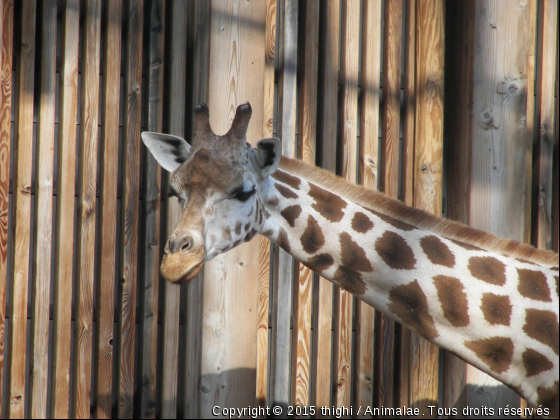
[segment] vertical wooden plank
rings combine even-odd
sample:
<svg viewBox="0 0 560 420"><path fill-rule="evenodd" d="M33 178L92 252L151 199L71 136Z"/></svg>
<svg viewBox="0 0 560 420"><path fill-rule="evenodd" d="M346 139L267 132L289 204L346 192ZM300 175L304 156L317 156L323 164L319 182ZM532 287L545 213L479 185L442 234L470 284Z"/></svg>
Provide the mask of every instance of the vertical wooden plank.
<svg viewBox="0 0 560 420"><path fill-rule="evenodd" d="M146 153L145 182L145 226L143 242L144 251L143 274L143 286L141 290L141 346L139 350L142 355L141 368L141 418L155 418L156 411L158 314L159 304L160 227L161 177L161 169L151 153ZM164 61L165 7L165 3L160 0L155 0L150 3L149 18L149 42L148 105L148 131L162 132L163 122L163 95Z"/></svg>
<svg viewBox="0 0 560 420"><path fill-rule="evenodd" d="M401 181L401 200L409 206L413 205L414 154L415 134L415 108L416 86L415 82L416 56L416 0L406 0L405 7L404 51L404 81L403 104L404 109L402 127ZM399 381L398 392L395 396L395 406L409 406L409 388L410 366L410 345L411 331L402 325L396 325L397 341L400 346L397 350L398 360L398 371L399 376L395 379Z"/></svg>
<svg viewBox="0 0 560 420"><path fill-rule="evenodd" d="M76 310L74 350L75 365L73 391L72 418L90 418L91 365L93 326L93 294L94 290L96 210L98 139L98 128L100 45L101 2L97 0L88 0L85 10L84 46L82 78L80 148L80 165L78 199L78 245L77 249L78 275L76 286Z"/></svg>
<svg viewBox="0 0 560 420"><path fill-rule="evenodd" d="M527 106L529 95L532 91L533 78L527 57L534 52L534 23L536 19L536 8L528 2L476 3L474 21L474 80L472 98L474 105L472 116L472 149L469 203L469 224L476 228L523 242L529 240L530 224L527 215L530 211L531 163L527 157L531 155L532 131L532 117ZM493 406L506 407L519 407L520 398L508 388L471 366L467 366L467 387L466 404L470 407Z"/></svg>
<svg viewBox="0 0 560 420"><path fill-rule="evenodd" d="M165 301L163 311L163 352L162 417L167 418L176 418L177 414L178 358L179 342L180 304L180 285L164 282L164 290ZM175 0L170 4L172 13L171 26L172 40L170 70L170 74L172 90L170 101L169 129L170 133L184 138L185 134L186 78L187 12L187 4L182 1ZM172 234L181 214L181 209L177 199L169 199L167 213L167 225L166 239Z"/></svg>
<svg viewBox="0 0 560 420"><path fill-rule="evenodd" d="M256 400L258 405L262 407L266 406L268 385L269 323L269 316L270 298L269 294L270 284L270 270L271 244L267 238L260 236L259 260L258 305L257 360ZM267 0L266 9L266 29L264 75L263 132L263 138L272 137L273 133L274 110L276 36L277 0Z"/></svg>
<svg viewBox="0 0 560 420"><path fill-rule="evenodd" d="M474 42L474 2L455 2L448 5L446 32L447 39L454 39L455 48L447 48L445 60L448 69L445 74L450 76L445 88L446 130L444 134L448 145L447 157L448 161L447 170L447 217L468 224L469 220L469 202L472 135L472 120L473 104L470 96L473 84L473 66L474 54L464 52L470 50ZM460 413L466 405L466 362L449 352L445 352L443 370L443 392L442 401L443 407L455 407Z"/></svg>
<svg viewBox="0 0 560 420"><path fill-rule="evenodd" d="M204 273L202 272L194 279L188 282L186 286L187 292L187 308L185 312L186 338L186 367L184 401L185 407L184 418L193 418L200 417L199 383L201 375L203 307L203 285ZM204 0L196 0L195 5L195 20L194 53L193 102L194 106L208 102L210 53L211 2Z"/></svg>
<svg viewBox="0 0 560 420"><path fill-rule="evenodd" d="M298 158L312 165L315 165L316 147L317 96L318 51L319 21L319 2L315 0L305 1L301 19L304 34L299 38L303 40L303 49L299 52L302 59L300 63L298 138ZM313 272L302 264L298 264L297 288L294 302L293 343L295 350L293 357L292 380L292 404L304 407L309 407L311 360L311 319Z"/></svg>
<svg viewBox="0 0 560 420"><path fill-rule="evenodd" d="M285 409L290 403L290 386L291 348L290 344L291 336L290 328L292 311L291 298L293 294L294 274L295 270L293 258L284 249L278 249L278 279L274 297L276 311L273 317L274 324L272 329L273 351L273 366L271 390L271 405L281 405ZM298 28L298 0L284 0L281 17L283 34L281 43L282 49L281 55L282 61L281 92L279 87L281 118L279 124L279 134L282 140L282 154L292 158L296 158L296 120L297 98L297 50Z"/></svg>
<svg viewBox="0 0 560 420"><path fill-rule="evenodd" d="M143 0L130 0L127 11L128 22L126 54L125 121L123 138L124 142L123 148L127 151L122 175L126 177L123 190L122 226L121 235L123 239L123 247L121 251L121 285L119 293L120 299L120 332L121 336L119 360L120 372L119 418L131 418L133 413L135 337L137 274L139 191L140 153L140 140L142 67L143 5Z"/></svg>
<svg viewBox="0 0 560 420"><path fill-rule="evenodd" d="M212 417L212 408L217 405L221 407L247 407L255 404L256 384L259 260L254 256L259 254L259 242L254 241L238 247L206 263L204 272L203 331L200 417ZM236 106L247 101L253 104L264 104L263 77L265 61L266 2L235 1L231 2L213 2L210 47L209 96L210 121L214 132L223 133L228 130L235 114ZM254 107L246 138L253 144L262 137L263 123L263 112L261 105ZM233 63L227 67L220 63Z"/></svg>
<svg viewBox="0 0 560 420"><path fill-rule="evenodd" d="M385 26L383 52L383 73L382 112L381 129L382 135L380 165L380 187L389 197L398 198L399 186L400 115L401 59L402 51L403 1L397 0L386 3L385 12ZM378 353L376 366L379 383L376 405L381 406L393 406L394 402L393 388L395 321L380 313L376 321L378 328L378 340L377 347Z"/></svg>
<svg viewBox="0 0 560 420"><path fill-rule="evenodd" d="M360 28L360 2L356 0L345 0L342 6L341 51L340 65L341 71L341 96L339 100L339 110L340 122L339 126L341 142L341 176L351 183L356 183L359 165L357 160L358 142L357 136L358 120L358 88ZM339 289L337 297L338 307L335 331L337 339L335 343L336 379L336 407L351 407L352 367L352 308L353 298L349 292Z"/></svg>
<svg viewBox="0 0 560 420"><path fill-rule="evenodd" d="M33 143L33 104L35 55L35 29L36 7L35 1L29 1L22 4L21 31L21 40L18 75L18 104L16 121L17 155L17 167L14 180L14 215L15 227L12 298L12 312L10 322L10 351L11 355L9 377L10 418L24 418L26 399L25 391L26 373L27 323L28 288L30 277L30 248L31 226Z"/></svg>
<svg viewBox="0 0 560 420"><path fill-rule="evenodd" d="M116 237L118 179L120 86L122 5L121 1L112 0L105 5L105 15L106 29L104 34L103 53L102 115L101 142L102 169L100 180L100 207L99 220L100 232L98 307L96 329L98 358L95 372L96 378L95 382L96 386L95 394L97 399L96 415L98 419L111 418L112 411L114 336L114 306L117 235Z"/></svg>
<svg viewBox="0 0 560 420"><path fill-rule="evenodd" d="M60 78L59 131L58 148L56 246L56 274L54 294L53 363L52 387L53 391L52 418L68 418L69 414L71 331L71 315L73 279L75 196L76 125L77 119L79 23L79 2L69 0L65 3L63 13L62 46L61 55L63 63Z"/></svg>
<svg viewBox="0 0 560 420"><path fill-rule="evenodd" d="M318 146L321 156L319 160L322 167L332 172L336 172L338 117L337 119L338 87L340 12L340 2L336 1L322 2L321 13L322 30L320 38L323 42L320 52L319 75L318 128ZM331 384L332 372L333 306L333 295L334 287L331 281L320 277L317 283L317 299L315 320L314 365L314 374L312 384L312 404L318 407L325 406L332 406L332 388Z"/></svg>
<svg viewBox="0 0 560 420"><path fill-rule="evenodd" d="M533 242L539 247L548 249L552 247L553 161L555 115L554 111L555 99L553 93L556 80L555 74L556 68L558 18L558 1L540 1L539 11L542 24L542 41L538 59L540 66L537 94L537 120L539 137L536 143L536 166L534 171L537 184L534 188L535 193L539 195L535 201L536 208L534 212L536 216L534 221L536 225L534 229L536 237Z"/></svg>
<svg viewBox="0 0 560 420"><path fill-rule="evenodd" d="M381 38L382 16L382 2L377 0L367 0L363 2L362 47L360 114L360 123L359 182L367 188L378 190L378 174L379 160L378 155L379 127L379 99L381 84L380 78L381 72ZM374 399L374 349L376 344L374 338L375 310L370 306L358 300L356 300L356 325L354 406L372 406Z"/></svg>
<svg viewBox="0 0 560 420"><path fill-rule="evenodd" d="M437 215L441 215L442 209L443 129L443 91L444 49L444 6L442 1L431 2L423 0L416 2L416 28L417 32L416 47L416 100L414 186L414 206ZM439 348L413 334L411 338L411 367L410 404L419 408L424 415L431 415L427 405L438 406L438 384Z"/></svg>
<svg viewBox="0 0 560 420"><path fill-rule="evenodd" d="M0 9L1 42L0 51L0 413L4 411L2 397L4 393L3 385L4 369L5 334L6 332L5 319L7 275L8 228L9 202L10 158L11 121L12 103L12 72L13 26L14 5L12 0L3 0Z"/></svg>
<svg viewBox="0 0 560 420"><path fill-rule="evenodd" d="M560 245L559 241L560 237L560 233L559 229L560 225L559 220L560 216L559 201L560 188L559 169L559 148L560 146L559 141L560 131L559 133L560 117L560 107L559 103L560 97L559 91L560 87L560 70L559 66L560 58L560 54L557 53L556 58L556 88L555 93L556 97L555 102L555 126L554 130L555 135L554 156L554 186L553 190L554 194L553 215L553 234L552 246L554 251L558 252Z"/></svg>
<svg viewBox="0 0 560 420"><path fill-rule="evenodd" d="M40 101L37 150L36 226L34 303L32 320L33 358L31 377L31 418L47 418L47 399L49 348L49 323L51 272L53 205L54 159L56 72L56 47L57 3L42 0L41 62Z"/></svg>

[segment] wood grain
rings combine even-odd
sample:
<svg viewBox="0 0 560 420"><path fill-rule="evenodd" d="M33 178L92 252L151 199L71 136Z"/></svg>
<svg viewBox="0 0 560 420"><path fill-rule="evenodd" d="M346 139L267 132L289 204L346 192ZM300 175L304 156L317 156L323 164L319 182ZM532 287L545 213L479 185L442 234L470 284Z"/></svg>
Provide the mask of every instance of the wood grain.
<svg viewBox="0 0 560 420"><path fill-rule="evenodd" d="M256 403L262 407L266 406L268 394L268 383L269 335L270 279L271 245L270 240L262 236L259 237L260 245L259 251L258 314L257 351L256 392ZM264 73L263 134L263 138L272 137L273 133L275 92L275 72L277 5L277 0L267 0L266 9L266 29Z"/></svg>
<svg viewBox="0 0 560 420"><path fill-rule="evenodd" d="M7 271L8 234L9 232L8 219L10 204L9 184L10 176L10 157L12 98L12 60L13 48L14 6L12 0L3 0L0 9L1 44L0 49L0 378L4 378L4 359L6 328L6 291L8 282ZM4 381L0 379L0 413L4 413L5 406L3 402L4 390Z"/></svg>
<svg viewBox="0 0 560 420"><path fill-rule="evenodd" d="M101 151L102 167L99 187L100 191L99 232L99 271L96 336L98 358L95 373L95 394L97 399L96 416L100 419L112 417L113 372L114 351L115 285L117 245L117 207L119 151L119 121L121 80L120 75L122 4L119 0L106 3L104 12L106 20L110 22L106 27L103 37L103 57L102 104Z"/></svg>
<svg viewBox="0 0 560 420"><path fill-rule="evenodd" d="M360 27L357 23L360 19L360 2L355 0L349 0L342 5L341 50L341 61L340 65L341 73L341 96L339 100L339 111L340 121L338 129L341 140L341 176L351 183L357 183L358 168L359 164L357 160L358 142L357 136L358 122L358 87ZM335 398L337 407L350 407L352 403L351 399L352 377L352 315L353 297L349 292L339 289L337 298L338 304L337 319L335 329L335 335L337 339L335 343L336 381L336 393Z"/></svg>
<svg viewBox="0 0 560 420"><path fill-rule="evenodd" d="M36 236L34 269L34 296L32 321L33 357L31 379L31 418L47 418L48 365L49 361L49 334L51 270L51 257L53 250L52 238L53 210L54 154L55 123L56 65L57 4L43 0L42 7L40 103L37 132L38 136L37 146L36 217Z"/></svg>
<svg viewBox="0 0 560 420"><path fill-rule="evenodd" d="M302 15L301 20L304 24L304 30L301 49L299 53L305 66L300 66L298 136L298 159L315 166L316 156L317 95L318 55L319 19L319 2L316 0L306 1L301 11ZM294 304L293 339L294 350L292 373L292 401L294 405L305 407L309 406L311 366L311 320L312 298L313 272L307 267L302 264L298 264L298 281Z"/></svg>
<svg viewBox="0 0 560 420"><path fill-rule="evenodd" d="M165 298L163 310L163 366L162 389L162 418L176 418L178 401L179 341L180 306L180 285L164 282ZM171 4L171 24L172 41L170 63L170 74L172 90L169 100L169 133L185 138L185 123L184 118L186 103L186 59L187 37L187 6L185 2L174 0ZM167 230L165 238L170 236L178 222L181 214L181 208L176 198L169 198L167 204Z"/></svg>
<svg viewBox="0 0 560 420"><path fill-rule="evenodd" d="M539 12L541 25L540 32L542 40L538 58L540 65L540 73L538 79L541 83L537 90L537 119L539 138L536 144L536 163L534 173L538 184L532 188L538 195L535 201L537 207L533 213L536 214L534 231L537 237L532 241L540 248L552 249L553 201L553 173L554 169L553 154L555 139L555 115L554 111L555 103L553 92L555 87L556 57L558 49L557 41L558 19L558 2L554 1L540 2Z"/></svg>
<svg viewBox="0 0 560 420"><path fill-rule="evenodd" d="M130 418L133 414L133 400L135 381L136 301L137 285L138 247L138 227L140 170L140 149L141 139L140 134L141 108L143 14L143 0L131 0L128 5L127 15L128 21L125 58L126 62L125 79L125 120L123 140L123 148L126 152L123 169L123 174L126 178L122 195L123 200L121 237L123 241L121 252L120 286L119 290L120 322L119 371L120 379L119 404L118 413L120 418Z"/></svg>
<svg viewBox="0 0 560 420"><path fill-rule="evenodd" d="M322 3L320 14L321 23L319 67L318 109L317 146L319 155L318 161L322 167L332 172L336 172L338 117L338 85L340 13L340 1ZM327 279L319 277L316 284L316 295L314 327L315 332L314 337L312 394L311 401L316 406L332 406L332 371L333 307L334 285ZM321 417L317 412L316 417Z"/></svg>
<svg viewBox="0 0 560 420"><path fill-rule="evenodd" d="M145 180L145 192L144 197L145 213L143 245L144 249L143 275L143 286L141 290L141 326L142 330L140 343L141 361L141 418L156 418L157 362L159 288L160 238L161 169L151 153L146 153ZM157 132L163 132L163 93L164 65L165 3L159 0L150 2L149 19L149 39L145 41L149 44L148 105L148 131Z"/></svg>
<svg viewBox="0 0 560 420"><path fill-rule="evenodd" d="M96 218L97 166L98 147L100 44L101 14L101 2L97 0L88 0L85 11L84 42L82 80L80 142L80 150L78 200L78 237L77 258L78 262L76 289L76 317L74 337L74 359L81 361L75 365L73 387L72 418L85 418L90 416L91 372L91 363L93 328L93 307L96 231Z"/></svg>
<svg viewBox="0 0 560 420"><path fill-rule="evenodd" d="M9 397L10 401L9 414L10 418L24 418L27 395L25 391L26 374L27 320L28 289L31 276L30 266L31 238L31 229L33 141L33 105L35 50L35 33L36 5L35 0L22 4L21 30L17 80L18 103L16 121L17 155L17 166L14 182L14 221L15 225L12 298L12 310L10 322L10 351L11 355L9 377Z"/></svg>
<svg viewBox="0 0 560 420"><path fill-rule="evenodd" d="M416 100L414 184L414 206L439 216L442 212L443 129L443 101L444 87L443 80L444 58L444 6L442 1L430 2L422 0L416 3ZM410 405L420 408L421 413L429 415L428 405L438 405L438 380L439 348L414 335L411 338L411 356Z"/></svg>
<svg viewBox="0 0 560 420"><path fill-rule="evenodd" d="M404 78L402 132L401 175L401 200L409 206L413 206L414 192L413 184L414 176L415 119L416 91L416 15L416 2L412 0L406 0L405 4L404 53ZM398 375L395 380L399 381L398 392L394 397L396 406L410 406L409 400L410 366L410 348L411 330L397 323L395 327L397 348L396 350Z"/></svg>
<svg viewBox="0 0 560 420"><path fill-rule="evenodd" d="M74 246L75 202L76 127L77 119L79 23L79 5L77 1L68 1L63 10L62 47L61 51L62 67L60 78L59 132L58 147L57 189L56 254L56 273L54 294L53 363L52 388L54 392L52 398L52 418L69 418L71 330L71 315L72 299L73 271Z"/></svg>
<svg viewBox="0 0 560 420"><path fill-rule="evenodd" d="M257 349L259 261L255 256L259 254L259 241L254 241L235 248L207 263L204 272L203 331L200 404L200 417L211 417L212 407L216 405L223 407L244 407L255 404ZM253 145L261 138L263 129L263 115L262 106L264 99L263 85L254 81L262 81L265 63L266 2L216 2L212 8L210 51L209 96L210 120L213 130L218 133L226 133L233 119L237 105L247 102L255 104L247 134L248 141Z"/></svg>
<svg viewBox="0 0 560 420"><path fill-rule="evenodd" d="M472 152L469 204L469 224L473 227L523 242L529 240L530 236L531 168L530 156L532 137L532 117L527 106L529 94L532 90L532 76L527 57L534 54L534 37L532 33L536 19L536 8L525 2L521 4L510 2L476 4L474 22L474 81L472 96L474 105L472 113ZM467 388L466 403L472 407L488 406L519 407L520 399L513 391L471 366L467 366L466 375Z"/></svg>
<svg viewBox="0 0 560 420"><path fill-rule="evenodd" d="M295 268L293 258L282 249L278 249L277 279L274 294L272 337L271 390L270 404L275 405L281 405L285 409L291 400L290 386L291 382L291 362L292 358L290 341L292 335L291 330L292 302ZM279 87L279 103L278 134L282 141L282 154L292 158L296 158L296 120L297 98L297 59L298 21L299 9L297 0L286 0L281 3L283 7L280 13L280 31L282 35L280 55L281 77Z"/></svg>
<svg viewBox="0 0 560 420"><path fill-rule="evenodd" d="M186 339L185 337L186 354L184 398L184 417L193 418L200 416L200 410L199 385L201 376L203 305L202 307L204 288L204 269L197 277L186 284L187 294L187 307L185 311ZM201 103L208 103L209 77L208 71L210 64L210 37L211 15L211 3L203 0L197 0L195 4L195 33L193 41L194 49L193 102L195 106Z"/></svg>
<svg viewBox="0 0 560 420"><path fill-rule="evenodd" d="M366 0L363 4L361 75L360 116L359 182L367 188L378 190L379 147L379 100L381 84L381 48L382 2L377 0ZM376 344L374 335L375 313L374 308L356 299L356 329L354 391L354 406L372 406L374 399L374 349Z"/></svg>

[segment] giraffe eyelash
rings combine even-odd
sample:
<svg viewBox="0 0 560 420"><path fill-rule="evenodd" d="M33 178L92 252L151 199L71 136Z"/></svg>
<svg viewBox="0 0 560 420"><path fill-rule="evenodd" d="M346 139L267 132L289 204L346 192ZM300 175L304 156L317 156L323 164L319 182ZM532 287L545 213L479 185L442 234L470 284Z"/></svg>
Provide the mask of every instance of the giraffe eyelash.
<svg viewBox="0 0 560 420"><path fill-rule="evenodd" d="M241 191L235 193L234 198L242 202L244 202L248 200L248 199L256 193L256 191L255 187L251 187L253 188L249 191L245 191L241 190Z"/></svg>

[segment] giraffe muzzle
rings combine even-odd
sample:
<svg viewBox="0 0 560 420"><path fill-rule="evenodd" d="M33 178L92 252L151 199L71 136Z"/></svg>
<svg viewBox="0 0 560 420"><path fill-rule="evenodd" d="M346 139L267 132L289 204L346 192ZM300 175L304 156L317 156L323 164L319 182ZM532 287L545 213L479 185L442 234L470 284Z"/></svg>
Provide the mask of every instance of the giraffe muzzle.
<svg viewBox="0 0 560 420"><path fill-rule="evenodd" d="M192 238L188 236L177 240L170 238L165 248L165 252L160 269L161 274L165 280L175 283L182 283L190 280L197 276L203 268L206 255L204 244L195 244Z"/></svg>

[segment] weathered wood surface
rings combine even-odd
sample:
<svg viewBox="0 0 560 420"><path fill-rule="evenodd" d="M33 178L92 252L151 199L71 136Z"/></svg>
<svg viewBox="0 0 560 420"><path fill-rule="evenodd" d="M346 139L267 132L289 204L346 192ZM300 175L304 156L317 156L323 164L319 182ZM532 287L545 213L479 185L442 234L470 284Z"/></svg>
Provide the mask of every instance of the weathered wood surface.
<svg viewBox="0 0 560 420"><path fill-rule="evenodd" d="M298 52L305 66L300 68L299 94L298 141L297 157L314 166L316 158L317 95L318 58L319 10L320 3L316 0L311 0L306 2L300 13L302 14L301 19L304 25L303 42ZM305 407L310 406L311 349L311 320L313 272L302 264L296 264L297 279L294 303L293 338L292 342L294 347L292 374L292 404Z"/></svg>
<svg viewBox="0 0 560 420"><path fill-rule="evenodd" d="M541 42L537 57L540 69L539 80L540 84L537 88L537 117L536 121L539 137L536 147L535 179L537 183L532 189L539 195L534 200L536 207L534 211L536 228L534 230L536 237L533 241L538 247L552 249L552 227L554 215L553 210L553 178L554 164L553 160L555 141L555 116L554 109L558 102L558 97L554 98L553 92L555 87L556 57L558 49L557 41L558 21L558 1L542 1L539 8L539 31Z"/></svg>
<svg viewBox="0 0 560 420"><path fill-rule="evenodd" d="M290 404L291 398L290 387L292 350L290 344L292 317L292 300L294 284L295 266L293 258L283 249L276 248L278 253L275 269L277 270L277 279L275 283L272 322L272 341L271 388L270 404L284 406L284 418L286 418L285 408ZM292 158L296 158L296 120L297 98L297 58L298 22L298 2L294 0L284 0L281 4L280 14L281 26L283 33L279 36L281 49L280 57L281 79L279 86L279 101L278 134L282 142L282 154Z"/></svg>
<svg viewBox="0 0 560 420"><path fill-rule="evenodd" d="M90 416L91 373L92 369L91 362L93 331L94 282L96 233L97 174L99 107L100 34L101 26L101 2L97 0L88 0L85 10L85 23L82 59L83 63L81 86L82 90L81 99L80 153L79 160L78 213L79 220L77 237L78 239L77 256L78 263L76 289L76 320L74 324L74 359L80 361L74 368L72 418L86 418Z"/></svg>
<svg viewBox="0 0 560 420"><path fill-rule="evenodd" d="M0 6L0 32L1 36L0 55L0 379L0 413L4 412L6 405L3 400L4 392L5 345L6 329L6 297L8 277L8 247L10 195L9 190L10 185L11 127L12 101L12 68L14 13L14 5L12 0L3 0Z"/></svg>
<svg viewBox="0 0 560 420"><path fill-rule="evenodd" d="M246 407L255 405L256 383L259 262L255 256L259 254L259 241L252 241L206 263L204 276L203 321L203 332L200 394L200 417L212 417L212 408L216 405L223 407ZM241 2L220 2L213 4L211 21L209 90L208 105L211 110L210 122L214 132L223 133L229 129L237 106L246 102L253 104L253 112L246 139L253 145L262 137L263 123L263 113L262 106L264 99L262 83L255 84L255 80L262 80L265 64L266 2ZM244 45L251 45L251 48L237 48Z"/></svg>
<svg viewBox="0 0 560 420"><path fill-rule="evenodd" d="M10 346L9 397L10 403L9 414L10 418L24 418L27 399L25 387L26 379L27 317L28 289L31 278L30 261L31 249L32 181L33 151L33 116L34 106L33 97L34 85L36 1L29 1L22 5L21 27L17 75L17 84L18 100L16 122L16 135L18 142L14 146L17 159L14 181L14 222L15 226L12 295L12 309L10 323Z"/></svg>
<svg viewBox="0 0 560 420"><path fill-rule="evenodd" d="M71 318L72 296L71 292L73 285L73 261L75 254L74 232L75 216L75 187L76 175L75 171L76 153L76 131L78 98L79 5L77 1L68 1L63 11L62 42L61 54L62 60L62 70L60 76L59 134L58 142L57 195L56 205L57 209L56 234L56 266L54 296L53 360L52 389L56 390L52 397L52 418L69 418L71 334Z"/></svg>
<svg viewBox="0 0 560 420"><path fill-rule="evenodd" d="M95 393L97 400L96 415L99 419L112 417L112 395L114 387L113 381L115 301L115 294L118 208L117 203L119 152L119 123L120 97L121 29L122 5L120 1L111 1L105 5L104 15L105 19L111 18L112 24L107 25L104 33L103 56L102 101L101 105L102 121L100 145L101 149L102 169L99 183L100 195L99 227L99 262L98 301L96 329L97 355L95 374Z"/></svg>
<svg viewBox="0 0 560 420"><path fill-rule="evenodd" d="M414 188L414 206L440 216L442 211L443 144L444 48L444 5L442 1L431 2L421 0L416 3L416 98ZM411 338L411 351L410 404L419 408L424 415L430 415L428 405L438 405L438 390L439 348L413 334Z"/></svg>
<svg viewBox="0 0 560 420"><path fill-rule="evenodd" d="M270 345L269 334L270 280L271 242L266 238L260 235L259 262L258 303L257 360L256 377L256 403L262 407L266 406L268 394L268 365ZM267 0L266 9L266 29L264 75L263 127L263 138L273 137L274 122L275 82L275 66L277 23L277 0Z"/></svg>
<svg viewBox="0 0 560 420"><path fill-rule="evenodd" d="M120 301L119 326L120 331L119 360L119 372L120 384L118 406L118 414L120 418L130 418L133 414L133 399L135 383L136 300L138 275L137 270L138 265L139 213L140 158L141 88L142 84L143 22L143 0L131 0L125 13L128 17L126 38L125 61L125 98L123 148L126 152L123 169L123 175L126 179L122 193L121 240L122 240L119 297Z"/></svg>
<svg viewBox="0 0 560 420"><path fill-rule="evenodd" d="M156 161L150 153L146 153L144 205L145 210L145 225L143 241L142 245L144 249L143 274L140 303L141 307L141 329L140 350L142 355L141 364L141 418L155 418L156 414L157 369L159 289L160 277L159 271L161 246L160 242L161 194L161 169ZM165 59L164 54L165 14L165 2L158 0L150 2L149 19L149 39L144 41L149 44L148 55L149 68L148 81L148 117L147 130L154 132L163 132L163 88Z"/></svg>
<svg viewBox="0 0 560 420"><path fill-rule="evenodd" d="M362 48L360 114L359 182L367 188L378 190L379 153L378 146L380 130L379 123L379 112L381 85L381 52L382 2L377 0L368 0L363 3L362 16ZM374 351L376 344L374 333L376 317L374 308L356 299L356 334L355 355L354 406L372 406L374 399L374 380L376 372L374 365Z"/></svg>
<svg viewBox="0 0 560 420"><path fill-rule="evenodd" d="M340 2L334 2L324 2L320 11L320 15L322 31L319 36L322 41L319 60L319 82L318 93L320 98L318 102L318 110L317 145L319 154L318 161L323 168L336 173L338 120L338 73L340 44L339 40L340 20ZM333 308L334 286L331 281L319 277L315 285L315 297L314 338L313 357L314 361L311 402L316 406L332 406L332 372ZM321 417L317 412L316 417Z"/></svg>
<svg viewBox="0 0 560 420"><path fill-rule="evenodd" d="M351 183L357 183L358 168L359 164L357 159L358 141L357 137L358 123L358 88L360 27L358 23L360 18L360 1L350 0L342 4L341 49L340 77L341 91L339 114L340 121L338 129L341 141L341 176ZM352 403L351 399L352 377L352 330L353 296L345 290L337 289L337 307L335 333L336 337L335 346L336 382L335 403L337 407L350 407Z"/></svg>
<svg viewBox="0 0 560 420"><path fill-rule="evenodd" d="M162 389L162 408L161 415L165 418L177 418L179 367L179 333L181 285L164 282L163 286L165 299L163 310L163 366ZM173 94L169 98L169 133L185 138L186 77L187 21L187 4L179 0L175 0L167 6L171 6L171 42L170 75ZM167 229L164 241L172 234L179 220L181 213L181 208L177 199L173 197L167 200Z"/></svg>

